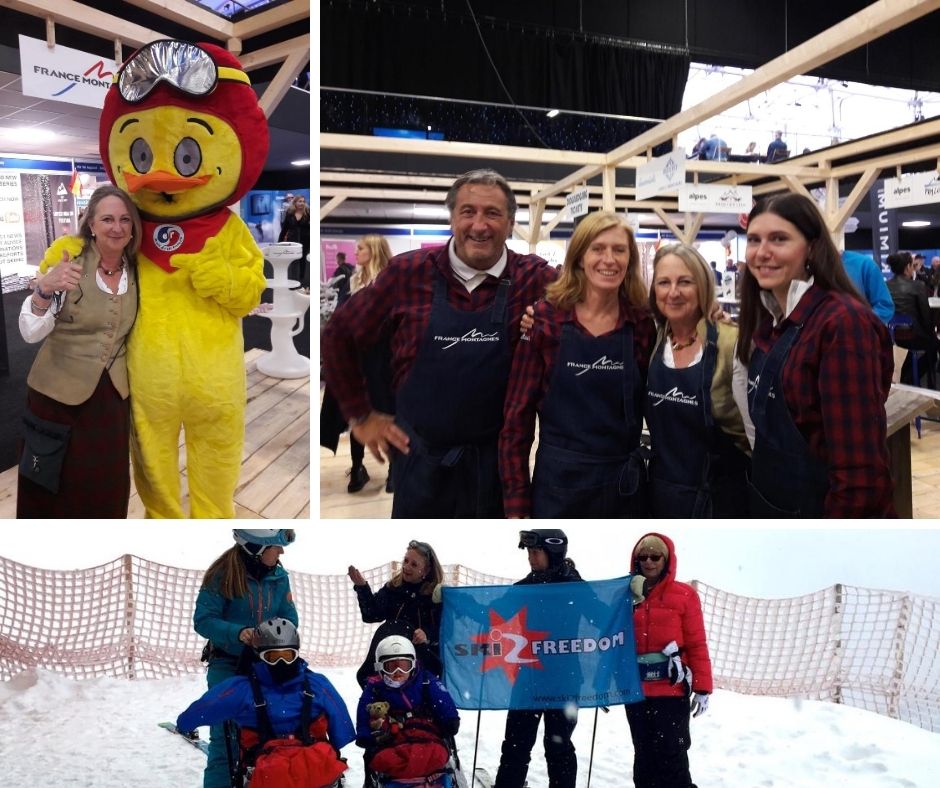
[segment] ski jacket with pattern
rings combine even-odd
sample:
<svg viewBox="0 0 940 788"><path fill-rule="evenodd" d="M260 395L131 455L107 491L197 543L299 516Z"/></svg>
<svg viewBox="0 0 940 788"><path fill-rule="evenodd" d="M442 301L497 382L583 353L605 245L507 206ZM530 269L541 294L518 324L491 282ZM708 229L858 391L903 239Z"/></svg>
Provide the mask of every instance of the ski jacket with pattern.
<svg viewBox="0 0 940 788"><path fill-rule="evenodd" d="M228 600L220 593L218 577L207 587L201 589L198 595L193 619L195 631L212 642L213 646L234 658L238 657L244 645L239 639L239 634L245 627L255 627L268 618L282 617L298 625L298 615L292 599L288 572L278 564L272 571L262 577L260 581L250 576L246 576L248 592L246 596Z"/></svg>
<svg viewBox="0 0 940 788"><path fill-rule="evenodd" d="M313 696L311 711L311 720L325 715L329 742L338 750L355 739L355 731L346 706L332 684L325 676L311 671L304 660L298 658L301 666L297 676L281 684L274 682L267 665L257 661L252 667L266 702L273 731L276 737L283 738L296 733L300 725L303 701L304 675L308 678ZM191 731L200 726L215 725L232 719L241 727L257 728L259 724L250 679L240 675L226 679L210 689L200 698L191 704L177 719L177 728L181 731Z"/></svg>
<svg viewBox="0 0 940 788"><path fill-rule="evenodd" d="M707 644L700 599L692 586L675 580L677 565L675 546L669 537L659 533L653 533L667 545L669 554L661 579L646 595L644 601L634 607L633 618L637 655L660 651L673 640L678 644L682 662L691 668L693 675L692 692L712 693L713 687L712 670ZM687 691L683 682L672 687L667 680L642 682L645 697L684 696ZM637 546L647 534L635 544L631 555L632 573L642 576L635 560Z"/></svg>

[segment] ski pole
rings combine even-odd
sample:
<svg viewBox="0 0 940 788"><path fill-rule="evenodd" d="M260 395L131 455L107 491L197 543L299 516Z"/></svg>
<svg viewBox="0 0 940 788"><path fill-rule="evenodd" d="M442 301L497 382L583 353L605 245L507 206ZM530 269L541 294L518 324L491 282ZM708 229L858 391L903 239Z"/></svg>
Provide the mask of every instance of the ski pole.
<svg viewBox="0 0 940 788"><path fill-rule="evenodd" d="M591 746L589 758L589 764L586 788L590 788L592 768L593 764L593 757L596 738L596 734L598 718L598 707L595 707L595 718L592 733ZM601 707L605 713L609 713L609 709L606 707Z"/></svg>
<svg viewBox="0 0 940 788"><path fill-rule="evenodd" d="M471 776L471 788L476 784L476 769L478 750L478 743L479 739L482 710L478 709L478 715L476 727L474 747L473 760Z"/></svg>

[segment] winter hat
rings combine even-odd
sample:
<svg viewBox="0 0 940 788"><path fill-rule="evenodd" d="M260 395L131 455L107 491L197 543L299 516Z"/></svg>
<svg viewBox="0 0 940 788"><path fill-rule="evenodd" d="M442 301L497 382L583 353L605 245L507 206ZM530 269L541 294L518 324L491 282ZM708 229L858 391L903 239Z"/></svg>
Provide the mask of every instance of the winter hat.
<svg viewBox="0 0 940 788"><path fill-rule="evenodd" d="M669 551L667 546L663 540L658 536L654 534L648 534L640 540L634 550L633 556L634 560L639 555L645 551L663 555L667 561L669 558Z"/></svg>

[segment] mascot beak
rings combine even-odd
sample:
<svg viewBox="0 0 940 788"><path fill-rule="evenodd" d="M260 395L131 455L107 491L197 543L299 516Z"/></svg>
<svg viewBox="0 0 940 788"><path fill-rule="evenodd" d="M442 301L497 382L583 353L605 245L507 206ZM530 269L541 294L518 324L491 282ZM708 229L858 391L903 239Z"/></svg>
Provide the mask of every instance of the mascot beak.
<svg viewBox="0 0 940 788"><path fill-rule="evenodd" d="M168 172L160 171L155 171L141 175L130 173L124 173L128 191L134 193L146 189L154 192L179 193L195 187L204 185L212 179L210 175L194 177L181 177Z"/></svg>

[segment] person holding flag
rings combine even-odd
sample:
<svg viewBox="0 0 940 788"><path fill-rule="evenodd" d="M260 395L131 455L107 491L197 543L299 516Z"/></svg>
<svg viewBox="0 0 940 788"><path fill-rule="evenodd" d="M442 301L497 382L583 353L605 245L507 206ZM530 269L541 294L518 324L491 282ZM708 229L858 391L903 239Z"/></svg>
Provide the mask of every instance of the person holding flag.
<svg viewBox="0 0 940 788"><path fill-rule="evenodd" d="M577 708L554 709L535 710L513 709L508 712L499 768L493 788L523 788L530 760L530 754L536 740L540 720L544 715L545 724L544 739L545 755L550 788L575 788L577 772L577 758L571 737L577 722ZM519 549L527 549L530 573L515 585L579 581L583 580L567 555L568 538L562 529L535 529L520 531Z"/></svg>
<svg viewBox="0 0 940 788"><path fill-rule="evenodd" d="M690 744L690 717L702 715L707 709L713 681L700 600L694 588L675 579L677 565L675 547L670 537L657 533L648 533L639 539L632 552L631 572L644 580L634 591L634 633L644 697L642 701L625 705L634 748L634 788L695 788L690 775L688 755Z"/></svg>

